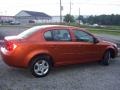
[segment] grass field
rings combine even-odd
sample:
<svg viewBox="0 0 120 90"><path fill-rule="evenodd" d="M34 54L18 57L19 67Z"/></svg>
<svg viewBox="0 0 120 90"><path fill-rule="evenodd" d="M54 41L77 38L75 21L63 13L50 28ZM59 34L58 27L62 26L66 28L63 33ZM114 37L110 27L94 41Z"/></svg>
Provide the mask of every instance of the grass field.
<svg viewBox="0 0 120 90"><path fill-rule="evenodd" d="M120 36L120 30L116 30L112 29L114 30L106 29L101 29L91 28L87 28L87 30L88 30L92 33L103 34L107 34Z"/></svg>
<svg viewBox="0 0 120 90"><path fill-rule="evenodd" d="M73 24L75 23L69 25L81 27L84 28L86 28L89 32L97 34L107 34L120 36L120 26L101 26L103 27L99 26L95 27L84 25Z"/></svg>
<svg viewBox="0 0 120 90"><path fill-rule="evenodd" d="M107 34L120 36L120 26L101 26L103 27L100 26L94 27L86 25L81 25L74 23L67 24L63 23L62 25L66 25L75 26L83 28L86 28L89 32L97 34ZM12 27L16 26L23 27L29 27L36 26L36 24L35 24L33 25L24 25L26 26L20 25L0 25L0 27L10 27L11 26ZM44 24L37 24L38 25L46 25ZM54 24L56 24L55 22ZM57 24L59 24L58 22ZM52 24L53 26L53 23Z"/></svg>
<svg viewBox="0 0 120 90"><path fill-rule="evenodd" d="M95 28L87 28L87 30L88 30L92 33L103 34L107 34L120 36L120 29L117 30L112 27L114 29L105 28L107 29L100 28L102 29L98 28L99 29Z"/></svg>

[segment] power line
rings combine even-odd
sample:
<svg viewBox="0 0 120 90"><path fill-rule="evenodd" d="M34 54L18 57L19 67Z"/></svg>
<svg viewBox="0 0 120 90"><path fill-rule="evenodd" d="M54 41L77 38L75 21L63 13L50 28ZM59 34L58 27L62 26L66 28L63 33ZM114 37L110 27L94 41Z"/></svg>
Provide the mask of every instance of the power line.
<svg viewBox="0 0 120 90"><path fill-rule="evenodd" d="M87 5L102 5L100 6L104 5L108 5L107 6L109 5L114 6L120 6L120 3L91 3L87 2L85 3L81 2L77 2L74 4L78 4Z"/></svg>

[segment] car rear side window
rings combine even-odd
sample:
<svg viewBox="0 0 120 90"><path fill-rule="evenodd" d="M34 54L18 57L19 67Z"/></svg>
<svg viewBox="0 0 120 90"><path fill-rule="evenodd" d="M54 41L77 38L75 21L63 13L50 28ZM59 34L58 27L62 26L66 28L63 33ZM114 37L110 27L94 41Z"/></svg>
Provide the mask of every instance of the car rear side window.
<svg viewBox="0 0 120 90"><path fill-rule="evenodd" d="M71 39L70 34L68 30L51 30L46 32L45 31L44 36L45 40L50 41L71 41Z"/></svg>
<svg viewBox="0 0 120 90"><path fill-rule="evenodd" d="M53 41L52 35L51 31L48 31L44 33L44 36L45 40L49 41Z"/></svg>
<svg viewBox="0 0 120 90"><path fill-rule="evenodd" d="M68 30L53 30L52 32L54 41L71 41L71 39L70 34Z"/></svg>

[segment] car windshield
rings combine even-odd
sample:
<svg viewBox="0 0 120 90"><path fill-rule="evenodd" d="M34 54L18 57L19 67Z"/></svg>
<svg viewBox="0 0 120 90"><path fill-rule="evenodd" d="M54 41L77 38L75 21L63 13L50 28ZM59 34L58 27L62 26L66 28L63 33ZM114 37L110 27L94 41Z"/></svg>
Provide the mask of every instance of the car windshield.
<svg viewBox="0 0 120 90"><path fill-rule="evenodd" d="M39 30L41 28L38 26L34 26L36 27L33 27L29 29L26 30L18 35L18 37L25 38L31 35L35 32Z"/></svg>

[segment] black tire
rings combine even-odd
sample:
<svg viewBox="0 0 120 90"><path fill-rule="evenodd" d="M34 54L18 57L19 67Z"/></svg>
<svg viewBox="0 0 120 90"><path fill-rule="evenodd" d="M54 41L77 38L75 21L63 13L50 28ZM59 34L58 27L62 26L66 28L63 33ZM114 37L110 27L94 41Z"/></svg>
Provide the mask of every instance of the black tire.
<svg viewBox="0 0 120 90"><path fill-rule="evenodd" d="M101 60L102 65L108 66L110 63L111 58L111 54L110 50L108 50L104 53L103 57L102 62Z"/></svg>
<svg viewBox="0 0 120 90"><path fill-rule="evenodd" d="M30 70L32 75L39 78L42 77L44 77L50 72L52 65L50 61L47 57L48 56L36 56L38 57L34 58L30 64Z"/></svg>

